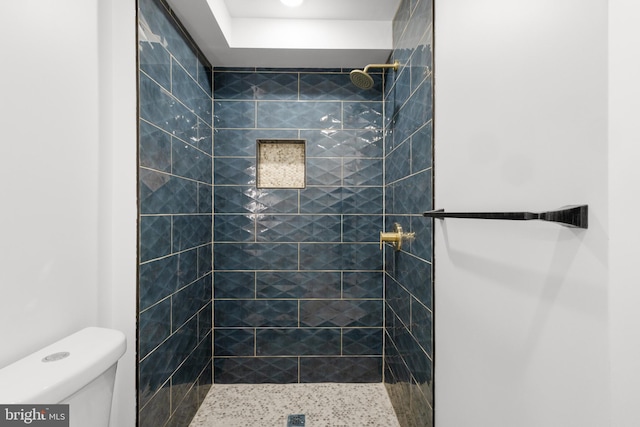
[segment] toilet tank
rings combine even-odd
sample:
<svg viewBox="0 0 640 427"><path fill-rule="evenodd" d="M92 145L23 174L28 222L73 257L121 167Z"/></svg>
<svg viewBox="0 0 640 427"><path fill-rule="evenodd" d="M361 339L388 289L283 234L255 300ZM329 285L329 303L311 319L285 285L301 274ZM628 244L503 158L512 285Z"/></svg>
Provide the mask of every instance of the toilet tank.
<svg viewBox="0 0 640 427"><path fill-rule="evenodd" d="M108 427L117 361L126 351L126 339L122 332L106 328L88 327L64 338L0 370L0 404L70 404L70 427Z"/></svg>

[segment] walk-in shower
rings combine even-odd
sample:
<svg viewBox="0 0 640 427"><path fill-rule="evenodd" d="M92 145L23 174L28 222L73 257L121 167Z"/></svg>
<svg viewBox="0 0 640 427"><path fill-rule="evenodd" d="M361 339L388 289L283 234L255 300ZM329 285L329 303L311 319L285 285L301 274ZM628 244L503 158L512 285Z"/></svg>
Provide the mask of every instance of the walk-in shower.
<svg viewBox="0 0 640 427"><path fill-rule="evenodd" d="M228 391L248 400L261 384L296 390L275 415L283 427L287 418L313 424L327 416L337 416L323 425L365 424L387 427L393 424L375 409L391 404L400 426L431 426L433 365L431 271L431 221L421 215L432 208L432 157L431 0L401 1L393 37L399 43L388 60L363 60L364 69L227 67L209 63L164 0L139 0L139 19L147 23L139 37L139 227L138 402L140 427L166 425L186 427L194 420L226 415L219 411L205 412L230 401ZM380 251L380 233L396 225L416 239L405 239L399 251L386 244ZM276 184L266 182L260 168L274 159L274 166L265 172L284 172ZM339 400L335 405L311 390L324 389ZM364 408L362 420L355 420L355 405L358 401ZM342 384L336 390L353 389L354 393L334 390L327 383ZM383 398L377 405L367 393Z"/></svg>

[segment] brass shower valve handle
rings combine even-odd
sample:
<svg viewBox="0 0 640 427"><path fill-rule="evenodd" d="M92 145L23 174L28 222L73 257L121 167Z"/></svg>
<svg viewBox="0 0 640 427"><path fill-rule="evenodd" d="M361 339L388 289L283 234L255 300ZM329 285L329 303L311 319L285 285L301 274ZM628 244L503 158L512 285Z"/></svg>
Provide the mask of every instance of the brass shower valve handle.
<svg viewBox="0 0 640 427"><path fill-rule="evenodd" d="M380 232L380 251L383 247L383 242L387 242L391 243L396 251L400 251L402 248L402 242L405 240L413 240L415 237L415 232L404 233L402 228L400 224L394 223L393 231L389 232Z"/></svg>

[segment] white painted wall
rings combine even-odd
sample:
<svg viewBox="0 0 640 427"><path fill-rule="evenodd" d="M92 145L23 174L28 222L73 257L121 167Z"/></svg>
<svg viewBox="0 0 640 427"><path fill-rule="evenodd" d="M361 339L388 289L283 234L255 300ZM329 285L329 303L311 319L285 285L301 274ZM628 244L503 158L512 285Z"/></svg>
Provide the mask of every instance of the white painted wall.
<svg viewBox="0 0 640 427"><path fill-rule="evenodd" d="M135 102L135 0L100 1L96 0L23 0L3 3L0 15L0 50L2 54L0 112L2 131L0 181L2 238L0 256L0 368L83 327L94 325L118 328L127 334L129 349L119 368L112 426L131 427L135 422L135 276L136 234L135 161L136 157Z"/></svg>
<svg viewBox="0 0 640 427"><path fill-rule="evenodd" d="M2 235L0 266L2 297L0 301L0 367L85 326L96 323L98 225L98 60L96 23L97 1L69 0L54 2L43 0L5 2L0 13L0 40L3 65L0 70L2 137L0 147L2 208L0 212Z"/></svg>
<svg viewBox="0 0 640 427"><path fill-rule="evenodd" d="M136 367L137 235L137 99L136 31L137 27L135 0L100 0L98 12L99 90L99 185L98 310L98 324L123 331L127 335L128 344L127 351L119 363L112 408L111 427L134 427L136 418Z"/></svg>
<svg viewBox="0 0 640 427"><path fill-rule="evenodd" d="M609 238L610 277L609 288L610 297L612 402L612 427L623 427L637 425L640 418L640 346L640 311L637 306L640 299L640 271L638 264L640 229L635 219L640 209L640 169L637 163L640 158L640 130L638 126L640 114L640 57L632 53L640 50L640 28L637 24L637 18L640 14L640 3L634 0L609 0L609 15L609 213L610 217Z"/></svg>
<svg viewBox="0 0 640 427"><path fill-rule="evenodd" d="M602 427L610 424L608 248L607 77L607 0L436 0L435 166L436 207L454 211L547 210L570 204L590 205L589 230L581 231L547 223L452 219L436 223L435 261L436 300L436 423L438 427Z"/></svg>

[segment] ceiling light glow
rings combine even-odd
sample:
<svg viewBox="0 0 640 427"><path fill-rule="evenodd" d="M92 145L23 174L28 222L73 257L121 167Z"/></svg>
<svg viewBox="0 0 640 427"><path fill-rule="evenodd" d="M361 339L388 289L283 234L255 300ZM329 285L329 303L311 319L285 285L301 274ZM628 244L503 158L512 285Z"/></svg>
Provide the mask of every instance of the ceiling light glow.
<svg viewBox="0 0 640 427"><path fill-rule="evenodd" d="M283 4L289 7L295 7L300 6L303 2L305 0L280 0Z"/></svg>

